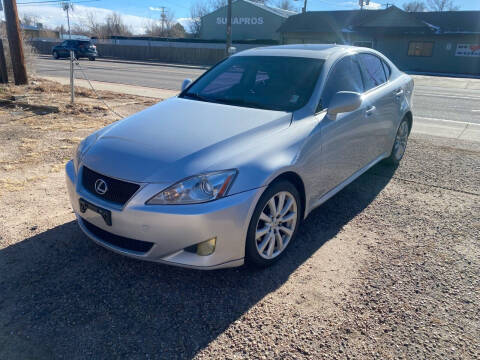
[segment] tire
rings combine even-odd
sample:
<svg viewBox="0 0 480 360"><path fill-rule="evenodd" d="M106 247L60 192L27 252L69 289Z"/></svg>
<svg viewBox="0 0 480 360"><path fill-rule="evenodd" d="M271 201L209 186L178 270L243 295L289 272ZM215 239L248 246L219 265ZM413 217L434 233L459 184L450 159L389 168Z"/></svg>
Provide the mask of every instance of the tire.
<svg viewBox="0 0 480 360"><path fill-rule="evenodd" d="M390 156L384 161L387 163L393 165L398 166L403 157L406 150L408 138L410 131L410 127L407 118L403 118L397 130L394 142Z"/></svg>
<svg viewBox="0 0 480 360"><path fill-rule="evenodd" d="M92 57L87 58L90 60L88 61L95 61L96 59L96 58L92 56Z"/></svg>
<svg viewBox="0 0 480 360"><path fill-rule="evenodd" d="M59 59L59 55L57 51L53 51L52 55L54 59Z"/></svg>
<svg viewBox="0 0 480 360"><path fill-rule="evenodd" d="M247 233L245 253L246 251L246 263L259 267L268 267L280 259L283 255L288 246L294 239L301 220L301 215L303 211L299 193L295 186L291 183L285 180L281 180L272 184L262 195L259 200L253 213ZM277 213L279 209L272 209L271 199L277 208L283 196L283 219L289 219L282 222L281 218L273 216L272 211ZM287 204L291 201L290 207L286 210Z"/></svg>

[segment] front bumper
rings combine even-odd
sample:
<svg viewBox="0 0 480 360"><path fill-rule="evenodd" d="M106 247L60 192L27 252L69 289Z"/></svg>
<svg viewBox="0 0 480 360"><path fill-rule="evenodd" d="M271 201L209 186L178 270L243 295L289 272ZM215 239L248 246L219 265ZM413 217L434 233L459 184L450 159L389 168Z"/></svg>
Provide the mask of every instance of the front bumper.
<svg viewBox="0 0 480 360"><path fill-rule="evenodd" d="M81 229L97 243L115 252L135 258L180 266L203 269L212 269L239 266L244 262L245 241L251 215L264 188L260 188L229 196L209 203L186 205L145 205L146 201L170 184L142 184L141 188L125 205L121 206L105 201L86 191L77 179L72 160L66 164L66 182L71 203ZM153 243L152 247L144 253L130 250L115 245L98 235L102 230L119 237ZM211 255L201 256L184 249L214 237L217 238L215 250ZM89 209L81 214L79 202L80 198L100 207L111 211L112 226L108 226L100 215ZM89 230L91 223L101 231L95 233ZM81 167L78 178L81 178Z"/></svg>

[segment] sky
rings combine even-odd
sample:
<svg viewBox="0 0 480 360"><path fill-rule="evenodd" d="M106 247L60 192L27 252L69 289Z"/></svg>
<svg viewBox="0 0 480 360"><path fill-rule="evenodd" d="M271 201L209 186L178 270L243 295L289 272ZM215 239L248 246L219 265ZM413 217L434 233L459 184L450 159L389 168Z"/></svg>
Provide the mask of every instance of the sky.
<svg viewBox="0 0 480 360"><path fill-rule="evenodd" d="M133 33L138 34L142 33L146 24L153 19L160 19L160 6L165 6L167 12L171 14L173 18L187 28L190 20L190 7L199 0L124 0L72 0L75 4L70 23L81 25L85 23L89 14L93 14L98 21L102 21L105 17L113 11L120 13L125 21L130 27ZM33 16L47 27L53 27L66 24L66 16L59 4L52 1L37 4L33 3L47 0L17 0L18 9L20 16L26 15ZM353 0L307 0L307 10L341 10L358 9L358 2ZM460 6L460 10L480 10L480 0L452 0L456 5ZM393 4L399 7L409 0L371 0L369 8L373 9L384 8L386 3ZM300 9L303 5L303 0L292 1ZM274 5L279 0L271 0L269 4Z"/></svg>

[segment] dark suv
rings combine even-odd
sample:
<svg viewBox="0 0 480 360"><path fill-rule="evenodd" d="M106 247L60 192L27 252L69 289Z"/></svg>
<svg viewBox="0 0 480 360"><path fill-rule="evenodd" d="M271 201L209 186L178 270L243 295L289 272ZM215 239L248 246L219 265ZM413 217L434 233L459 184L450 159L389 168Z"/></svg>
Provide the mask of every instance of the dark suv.
<svg viewBox="0 0 480 360"><path fill-rule="evenodd" d="M55 59L58 59L62 57L70 57L70 51L73 50L76 59L83 57L90 59L88 60L94 61L98 55L95 45L88 40L65 40L60 45L54 46L52 50L52 54Z"/></svg>

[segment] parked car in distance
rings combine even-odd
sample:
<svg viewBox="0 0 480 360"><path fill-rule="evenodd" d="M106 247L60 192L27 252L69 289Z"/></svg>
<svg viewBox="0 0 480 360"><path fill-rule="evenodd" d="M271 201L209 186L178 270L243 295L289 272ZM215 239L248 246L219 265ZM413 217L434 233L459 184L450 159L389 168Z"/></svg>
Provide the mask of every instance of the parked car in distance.
<svg viewBox="0 0 480 360"><path fill-rule="evenodd" d="M382 159L396 166L404 155L413 119L411 104L413 81L382 54L372 49L337 45L289 45L252 49L235 54L216 65L193 82L184 80L180 94L93 133L79 144L74 159L66 164L66 182L71 203L81 229L97 243L115 252L139 259L201 269L211 269L239 266L246 262L265 267L279 260L293 240L302 221L314 209L330 198Z"/></svg>
<svg viewBox="0 0 480 360"><path fill-rule="evenodd" d="M66 58L70 57L70 51L74 51L74 55L76 59L84 58L88 58L89 60L94 61L98 55L96 47L91 41L87 40L64 40L61 44L57 45L52 48L52 56L56 59L62 58Z"/></svg>

